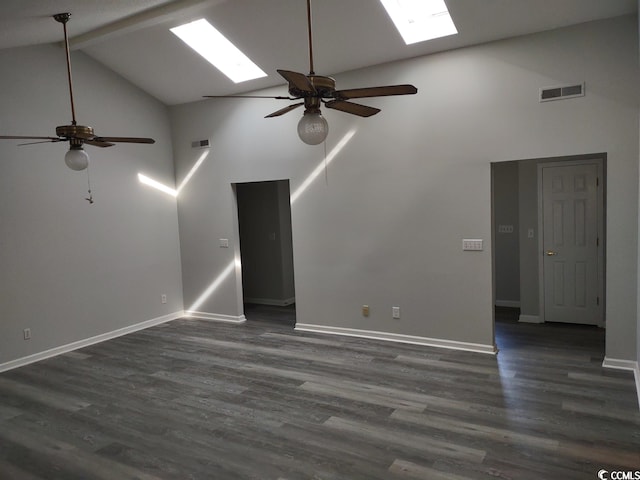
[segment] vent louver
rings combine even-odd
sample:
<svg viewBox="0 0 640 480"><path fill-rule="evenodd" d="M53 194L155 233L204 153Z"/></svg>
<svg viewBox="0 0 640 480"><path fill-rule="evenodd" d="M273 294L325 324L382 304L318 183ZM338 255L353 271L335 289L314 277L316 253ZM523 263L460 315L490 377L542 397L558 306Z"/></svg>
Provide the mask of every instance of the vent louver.
<svg viewBox="0 0 640 480"><path fill-rule="evenodd" d="M210 143L208 139L204 139L206 140L201 140L193 141L191 144L192 148L208 148L210 147Z"/></svg>
<svg viewBox="0 0 640 480"><path fill-rule="evenodd" d="M541 88L540 91L539 101L542 102L579 97L584 96L585 92L584 83L578 84L557 86Z"/></svg>

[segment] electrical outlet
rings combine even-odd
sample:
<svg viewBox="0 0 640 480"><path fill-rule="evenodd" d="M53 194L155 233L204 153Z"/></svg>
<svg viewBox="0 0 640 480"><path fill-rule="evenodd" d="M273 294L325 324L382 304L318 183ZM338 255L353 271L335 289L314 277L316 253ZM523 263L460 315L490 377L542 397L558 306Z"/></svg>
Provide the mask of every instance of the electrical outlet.
<svg viewBox="0 0 640 480"><path fill-rule="evenodd" d="M369 306L367 305L362 305L362 314L364 317L368 317L370 312Z"/></svg>
<svg viewBox="0 0 640 480"><path fill-rule="evenodd" d="M31 338L31 332L30 328L25 328L23 331L24 340L30 340Z"/></svg>
<svg viewBox="0 0 640 480"><path fill-rule="evenodd" d="M161 300L162 304L166 304L167 302L167 296L166 294L162 294L161 296Z"/></svg>
<svg viewBox="0 0 640 480"><path fill-rule="evenodd" d="M392 317L395 319L399 319L400 317L400 307L395 306L393 307L392 308Z"/></svg>

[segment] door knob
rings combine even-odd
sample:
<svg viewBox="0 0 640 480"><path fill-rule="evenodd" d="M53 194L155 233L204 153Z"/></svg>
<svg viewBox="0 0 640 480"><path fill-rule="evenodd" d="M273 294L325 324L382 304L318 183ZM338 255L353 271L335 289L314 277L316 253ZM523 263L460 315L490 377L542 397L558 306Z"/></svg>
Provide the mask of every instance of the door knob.
<svg viewBox="0 0 640 480"><path fill-rule="evenodd" d="M557 255L557 252L550 250L548 250L544 253L548 256L553 256Z"/></svg>

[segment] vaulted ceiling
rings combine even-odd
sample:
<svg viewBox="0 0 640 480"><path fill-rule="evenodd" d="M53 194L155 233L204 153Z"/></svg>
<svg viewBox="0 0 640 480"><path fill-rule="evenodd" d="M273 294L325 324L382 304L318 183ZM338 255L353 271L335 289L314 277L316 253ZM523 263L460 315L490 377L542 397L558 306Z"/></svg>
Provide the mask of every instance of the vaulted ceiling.
<svg viewBox="0 0 640 480"><path fill-rule="evenodd" d="M51 17L54 13L71 12L72 18L68 26L72 49L85 52L168 105L200 100L202 96L236 94L284 84L284 80L276 72L277 68L309 73L305 0L55 0L1 0L0 5L0 49L58 42L62 40L62 28ZM611 17L637 12L637 0L445 0L459 31L458 35L406 46L378 0L313 0L314 63L317 74L329 75L373 65L566 26ZM206 18L268 74L265 78L235 84L191 50L170 32L170 28L199 18ZM410 78L397 81L410 83ZM64 65L62 49L60 60Z"/></svg>

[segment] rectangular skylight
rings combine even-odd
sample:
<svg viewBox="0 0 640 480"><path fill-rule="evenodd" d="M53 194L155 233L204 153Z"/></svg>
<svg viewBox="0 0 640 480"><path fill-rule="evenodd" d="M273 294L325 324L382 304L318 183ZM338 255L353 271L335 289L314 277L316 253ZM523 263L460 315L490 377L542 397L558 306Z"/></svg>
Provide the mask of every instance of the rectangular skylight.
<svg viewBox="0 0 640 480"><path fill-rule="evenodd" d="M267 76L264 72L205 19L200 19L195 21L169 29L178 37L228 77L235 83L238 83Z"/></svg>
<svg viewBox="0 0 640 480"><path fill-rule="evenodd" d="M380 0L407 45L450 35L457 34L457 30L449 13L444 0Z"/></svg>

